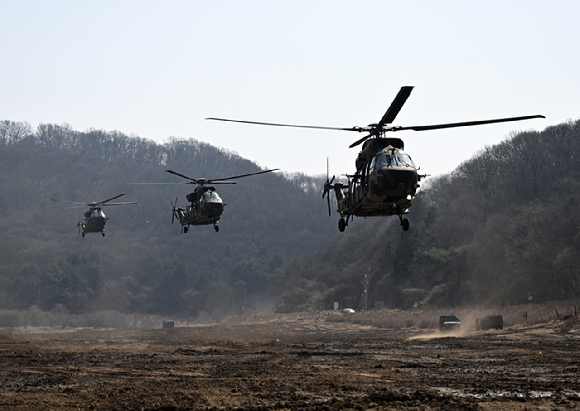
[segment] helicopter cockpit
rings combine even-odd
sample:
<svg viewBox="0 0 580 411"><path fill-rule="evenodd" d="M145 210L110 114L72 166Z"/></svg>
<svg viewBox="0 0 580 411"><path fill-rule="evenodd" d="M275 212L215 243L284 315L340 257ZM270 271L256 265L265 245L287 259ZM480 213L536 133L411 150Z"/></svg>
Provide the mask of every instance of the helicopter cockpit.
<svg viewBox="0 0 580 411"><path fill-rule="evenodd" d="M100 209L94 209L91 215L91 218L106 218L104 212Z"/></svg>
<svg viewBox="0 0 580 411"><path fill-rule="evenodd" d="M371 169L380 169L393 166L410 167L416 168L416 167L409 155L403 151L399 150L395 153L392 152L392 150L385 150L378 153L373 159L371 163Z"/></svg>
<svg viewBox="0 0 580 411"><path fill-rule="evenodd" d="M218 193L214 191L215 192L207 192L203 194L200 200L202 202L222 202L222 200L218 194Z"/></svg>
<svg viewBox="0 0 580 411"><path fill-rule="evenodd" d="M106 217L103 211L99 208L94 208L84 213L85 218L106 218Z"/></svg>

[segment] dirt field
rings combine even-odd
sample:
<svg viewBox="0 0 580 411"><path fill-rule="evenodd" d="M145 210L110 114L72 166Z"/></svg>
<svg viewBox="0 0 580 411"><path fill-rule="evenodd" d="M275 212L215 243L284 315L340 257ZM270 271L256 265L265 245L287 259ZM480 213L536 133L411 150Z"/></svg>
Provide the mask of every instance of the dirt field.
<svg viewBox="0 0 580 411"><path fill-rule="evenodd" d="M208 326L181 326L171 329L131 330L0 330L0 409L5 410L155 410L244 409L254 410L287 409L363 410L372 409L441 409L471 410L580 409L580 336L575 328L563 334L557 322L540 325L482 332L471 331L459 336L445 335L435 331L381 329L342 322L329 322L322 316L312 318L265 316L248 320Z"/></svg>

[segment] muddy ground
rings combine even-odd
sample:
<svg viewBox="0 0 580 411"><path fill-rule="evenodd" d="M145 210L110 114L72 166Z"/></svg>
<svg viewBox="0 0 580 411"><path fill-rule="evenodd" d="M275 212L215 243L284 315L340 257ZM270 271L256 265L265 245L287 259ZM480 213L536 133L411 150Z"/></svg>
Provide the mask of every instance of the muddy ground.
<svg viewBox="0 0 580 411"><path fill-rule="evenodd" d="M382 329L343 322L328 322L322 314L311 318L272 315L214 325L181 326L171 329L130 330L56 329L5 329L0 331L0 410L108 410L287 409L363 410L372 409L431 409L471 410L580 409L580 335L576 329L563 333L558 322L483 332L471 331L455 336L431 330L404 330Z"/></svg>

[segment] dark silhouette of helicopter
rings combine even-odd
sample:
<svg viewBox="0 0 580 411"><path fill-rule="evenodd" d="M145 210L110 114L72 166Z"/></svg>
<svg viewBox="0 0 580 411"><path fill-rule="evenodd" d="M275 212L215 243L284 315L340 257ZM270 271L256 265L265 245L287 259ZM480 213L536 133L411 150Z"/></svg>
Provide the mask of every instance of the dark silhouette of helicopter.
<svg viewBox="0 0 580 411"><path fill-rule="evenodd" d="M170 170L165 171L191 181L184 183L129 183L132 184L196 184L198 185L193 192L186 195L187 201L191 203L184 208L177 206L177 197L174 204L172 201L172 224L176 217L182 226L181 229L182 233L187 233L190 225L206 225L213 224L215 231L219 231L218 223L226 205L221 198L214 187L207 184L237 184L232 179L267 173L279 170L278 168L224 178L210 179L202 178L194 179Z"/></svg>
<svg viewBox="0 0 580 411"><path fill-rule="evenodd" d="M397 215L404 231L408 230L410 225L409 220L403 216L409 213L413 198L419 185L419 181L428 176L418 174L418 169L404 149L404 143L400 138L385 137L385 133L407 130L422 131L524 120L545 117L541 115L515 117L410 127L390 126L396 117L412 91L413 86L404 86L400 90L386 112L378 123L372 123L365 127L351 127L345 128L271 123L217 118L206 118L212 120L274 126L351 131L369 133L349 146L353 147L364 144L356 159L356 173L347 176L347 183L337 182L333 184L335 177L329 178L327 164L327 177L323 190L322 197L327 199L329 212L331 216L329 193L332 188L336 197L340 219L338 225L340 232L345 231L349 218Z"/></svg>
<svg viewBox="0 0 580 411"><path fill-rule="evenodd" d="M77 224L78 230L84 239L85 233L101 233L104 238L105 236L105 224L108 219L100 207L108 206L121 205L137 204L137 202L108 203L111 201L125 195L124 193L100 202L84 203L55 199L50 200L60 202L79 205L74 207L66 207L62 209L82 208L83 207L88 206L89 210L84 213L84 221Z"/></svg>

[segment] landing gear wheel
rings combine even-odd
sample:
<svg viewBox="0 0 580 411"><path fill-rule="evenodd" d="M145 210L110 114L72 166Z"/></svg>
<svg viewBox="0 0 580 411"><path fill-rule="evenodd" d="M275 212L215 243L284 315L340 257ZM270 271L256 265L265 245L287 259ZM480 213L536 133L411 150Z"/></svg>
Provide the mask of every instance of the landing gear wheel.
<svg viewBox="0 0 580 411"><path fill-rule="evenodd" d="M215 225L214 224L214 228L216 232L219 232L219 226Z"/></svg>
<svg viewBox="0 0 580 411"><path fill-rule="evenodd" d="M86 237L85 236L85 234L83 231L82 233L82 238Z"/></svg>
<svg viewBox="0 0 580 411"><path fill-rule="evenodd" d="M338 223L338 227L340 232L344 232L346 227L346 223L344 219L345 218L341 218Z"/></svg>
<svg viewBox="0 0 580 411"><path fill-rule="evenodd" d="M105 232L100 233L102 234L102 237L105 237Z"/></svg>
<svg viewBox="0 0 580 411"><path fill-rule="evenodd" d="M188 232L188 227L186 226L183 227L183 232L186 233Z"/></svg>
<svg viewBox="0 0 580 411"><path fill-rule="evenodd" d="M401 226L402 224L403 231L408 231L410 226L409 220L407 218L403 218L401 221Z"/></svg>

